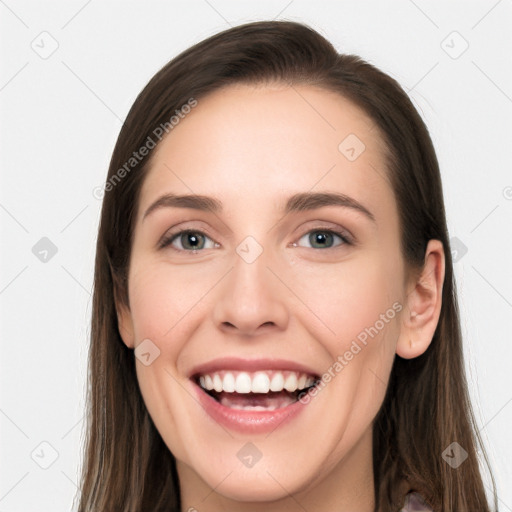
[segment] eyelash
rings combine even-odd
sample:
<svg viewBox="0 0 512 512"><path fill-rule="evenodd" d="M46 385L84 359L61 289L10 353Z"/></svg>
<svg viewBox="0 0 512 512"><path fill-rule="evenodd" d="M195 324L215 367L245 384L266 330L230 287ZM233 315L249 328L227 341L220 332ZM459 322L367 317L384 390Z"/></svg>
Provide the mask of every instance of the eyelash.
<svg viewBox="0 0 512 512"><path fill-rule="evenodd" d="M312 249L323 250L334 250L344 245L354 245L353 241L349 239L348 234L340 232L327 228L316 228L303 234L299 239L300 240L306 235L316 232L326 233L338 236L341 239L343 243L333 247L329 247L326 249L320 249L312 247ZM207 234L200 230L192 229L185 229L165 236L161 241L158 246L159 249L163 249L171 245L173 241L181 236L181 235L190 233L195 234L199 234L207 238L211 239ZM185 249L178 249L173 247L172 249L177 252L181 252L198 253L206 249L195 249L191 250Z"/></svg>

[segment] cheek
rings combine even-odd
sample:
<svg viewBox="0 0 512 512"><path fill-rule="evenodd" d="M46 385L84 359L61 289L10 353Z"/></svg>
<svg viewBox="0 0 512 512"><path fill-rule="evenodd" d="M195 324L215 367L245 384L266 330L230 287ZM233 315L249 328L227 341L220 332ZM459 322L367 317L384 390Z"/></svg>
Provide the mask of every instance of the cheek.
<svg viewBox="0 0 512 512"><path fill-rule="evenodd" d="M209 284L198 280L191 280L191 273L173 269L168 265L157 262L142 262L133 265L129 283L130 302L136 346L148 338L159 349L159 354L148 367L137 360L136 367L138 384L145 404L155 425L170 449L175 455L184 456L183 448L176 433L183 418L181 413L189 407L190 396L184 392L176 377L177 362L184 347L193 334L195 328L194 319L200 309L199 302Z"/></svg>
<svg viewBox="0 0 512 512"><path fill-rule="evenodd" d="M396 283L401 282L397 269L391 269L384 259L370 254L364 257L355 258L342 264L328 266L321 272L317 269L310 274L304 272L300 278L301 285L300 296L307 297L307 304L310 310L323 324L322 329L324 344L333 358L348 349L352 340L359 339L364 342L365 334L370 339L377 339L377 335L369 337L368 330L375 334L375 326L380 334L395 333L397 324L396 317L396 308L392 306L400 297L400 290Z"/></svg>
<svg viewBox="0 0 512 512"><path fill-rule="evenodd" d="M140 266L140 270L135 267L130 277L130 302L136 339L136 344L146 338L150 338L162 349L173 352L179 349L179 340L183 339L183 334L187 324L187 315L200 301L207 287L207 283L201 283L200 279L190 273L182 272L178 269L173 271L168 265L156 263L148 263Z"/></svg>
<svg viewBox="0 0 512 512"><path fill-rule="evenodd" d="M303 292L312 301L307 304L328 325L330 332L324 329L322 336L318 338L329 355L331 362L322 377L340 405L340 411L352 411L346 418L347 436L357 436L371 421L382 404L394 357L396 340L399 332L400 294L398 268L392 269L388 258L379 257L374 254L334 266L323 275L324 287L313 286L313 282L306 281L308 287Z"/></svg>

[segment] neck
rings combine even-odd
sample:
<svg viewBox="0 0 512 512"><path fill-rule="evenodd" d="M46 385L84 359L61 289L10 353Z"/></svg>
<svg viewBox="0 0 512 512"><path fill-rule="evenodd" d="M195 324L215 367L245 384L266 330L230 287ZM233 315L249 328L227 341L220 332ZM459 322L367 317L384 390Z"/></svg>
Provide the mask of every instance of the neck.
<svg viewBox="0 0 512 512"><path fill-rule="evenodd" d="M238 512L242 510L246 512L301 512L313 510L317 512L354 512L373 512L375 507L374 494L372 438L371 426L351 450L339 461L327 460L320 475L313 475L307 487L291 492L283 488L282 498L271 502L267 501L252 502L233 500L219 492L222 486L222 478L213 489L189 466L180 461L176 461L180 484L182 512Z"/></svg>

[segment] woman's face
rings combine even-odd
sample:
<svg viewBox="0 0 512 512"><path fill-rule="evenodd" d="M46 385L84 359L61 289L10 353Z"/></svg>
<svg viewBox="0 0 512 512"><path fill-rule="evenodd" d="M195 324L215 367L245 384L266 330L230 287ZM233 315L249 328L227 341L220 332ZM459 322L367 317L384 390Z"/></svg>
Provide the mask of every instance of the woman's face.
<svg viewBox="0 0 512 512"><path fill-rule="evenodd" d="M363 112L341 96L310 86L258 87L237 84L200 99L197 105L158 146L140 194L129 272L129 309L119 313L120 331L126 344L135 349L137 375L144 401L158 431L177 460L180 479L227 498L246 501L271 501L314 487L335 474L348 489L360 489L371 480L372 422L383 401L401 327L400 312L406 296L404 263L400 251L399 221L394 195L386 176L383 146L376 127ZM145 215L148 209L163 196L209 196L210 202L168 198ZM296 401L298 390L310 385L314 379L321 380L316 389Z"/></svg>

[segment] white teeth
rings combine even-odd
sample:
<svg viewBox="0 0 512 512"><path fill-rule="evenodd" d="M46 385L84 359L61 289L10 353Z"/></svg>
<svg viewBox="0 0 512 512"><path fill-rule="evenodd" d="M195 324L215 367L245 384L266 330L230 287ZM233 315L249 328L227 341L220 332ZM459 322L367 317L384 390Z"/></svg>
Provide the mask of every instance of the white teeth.
<svg viewBox="0 0 512 512"><path fill-rule="evenodd" d="M275 392L284 390L284 377L282 373L276 373L272 378L270 385L270 390Z"/></svg>
<svg viewBox="0 0 512 512"><path fill-rule="evenodd" d="M202 388L210 391L214 390L219 393L223 392L243 394L254 393L259 393L280 392L284 390L291 392L307 388L314 384L315 378L306 374L289 371L272 371L260 371L253 373L248 372L222 371L201 375L199 377L199 383Z"/></svg>
<svg viewBox="0 0 512 512"><path fill-rule="evenodd" d="M222 380L218 374L214 374L213 379L214 390L217 392L222 392L223 388L223 384Z"/></svg>
<svg viewBox="0 0 512 512"><path fill-rule="evenodd" d="M238 393L250 393L251 391L251 378L249 374L244 372L242 372L237 375L235 382L235 391Z"/></svg>
<svg viewBox="0 0 512 512"><path fill-rule="evenodd" d="M223 381L223 391L230 392L235 392L235 379L233 375L233 374L229 372L225 374Z"/></svg>
<svg viewBox="0 0 512 512"><path fill-rule="evenodd" d="M270 381L269 376L262 372L257 372L254 376L252 380L251 391L254 393L268 393L270 388Z"/></svg>
<svg viewBox="0 0 512 512"><path fill-rule="evenodd" d="M213 389L213 381L210 375L205 375L205 388L209 390Z"/></svg>
<svg viewBox="0 0 512 512"><path fill-rule="evenodd" d="M294 373L290 373L286 379L285 382L284 386L287 391L292 392L296 390L297 388L297 378L295 374Z"/></svg>

